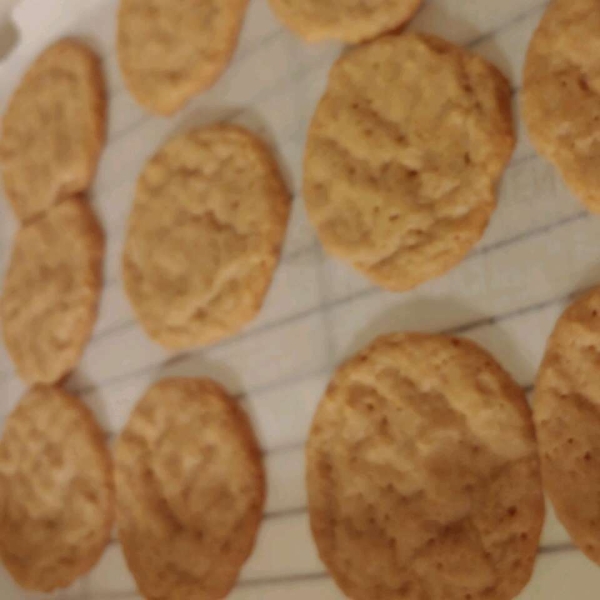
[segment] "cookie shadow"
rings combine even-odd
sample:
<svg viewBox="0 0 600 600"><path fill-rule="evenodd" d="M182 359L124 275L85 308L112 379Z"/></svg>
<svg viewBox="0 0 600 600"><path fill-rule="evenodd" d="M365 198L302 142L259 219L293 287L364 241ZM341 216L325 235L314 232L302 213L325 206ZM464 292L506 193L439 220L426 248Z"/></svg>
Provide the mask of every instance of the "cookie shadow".
<svg viewBox="0 0 600 600"><path fill-rule="evenodd" d="M0 64L8 58L16 48L20 41L20 32L12 20L9 19L4 21L0 20Z"/></svg>
<svg viewBox="0 0 600 600"><path fill-rule="evenodd" d="M91 410L100 426L107 434L111 433L112 414L107 401L101 387L93 377L79 367L64 380L63 384L66 390L74 394Z"/></svg>
<svg viewBox="0 0 600 600"><path fill-rule="evenodd" d="M597 263L585 271L583 275L578 281L576 288L565 302L564 309L571 303L587 292L597 287L600 287L600 260ZM590 248L590 251L596 252L598 250Z"/></svg>
<svg viewBox="0 0 600 600"><path fill-rule="evenodd" d="M195 351L185 355L176 356L164 362L157 372L156 381L166 378L209 378L222 386L231 396L237 400L239 406L249 418L251 423L255 423L255 416L246 399L246 387L235 369L223 361L218 361L207 357L203 351Z"/></svg>
<svg viewBox="0 0 600 600"><path fill-rule="evenodd" d="M242 399L244 392L243 383L235 371L225 363L208 358L203 351L194 351L184 354L175 354L158 365L132 380L127 387L127 396L117 400L111 393L110 387L99 385L95 379L80 369L76 370L65 383L65 388L80 398L90 409L103 429L108 433L118 433L113 430L125 423L131 410L135 407L148 388L163 379L168 378L210 378L220 384L234 397Z"/></svg>
<svg viewBox="0 0 600 600"><path fill-rule="evenodd" d="M386 310L367 323L354 337L343 353L345 357L353 356L368 345L377 337L391 333L414 332L436 333L468 338L482 346L526 389L529 385L530 381L524 381L521 373L534 371L535 366L524 353L505 325L506 318L487 314L451 297L443 298L418 298L409 303ZM452 320L455 325L446 328L441 322Z"/></svg>
<svg viewBox="0 0 600 600"><path fill-rule="evenodd" d="M200 350L191 352L183 355L177 355L167 360L157 369L156 380L167 378L208 378L212 379L224 387L231 395L238 396L242 395L244 388L242 381L236 371L223 361L217 361L206 356L204 352Z"/></svg>
<svg viewBox="0 0 600 600"><path fill-rule="evenodd" d="M557 307L559 318L570 305L580 299L581 297L595 289L600 289L600 261L595 264L584 271L581 277L577 278L572 290L568 293L550 300L548 303ZM587 253L597 252L597 248L592 247L583 249ZM548 337L551 335L549 331ZM553 329L555 324L552 324Z"/></svg>
<svg viewBox="0 0 600 600"><path fill-rule="evenodd" d="M454 13L441 3L434 0L426 0L418 13L406 28L408 30L436 35L449 41L469 48L498 66L508 77L512 76L510 62L505 52L495 41L494 32L483 32L480 27L469 18L470 11L465 11L463 7Z"/></svg>
<svg viewBox="0 0 600 600"><path fill-rule="evenodd" d="M473 22L469 18L469 11L465 11L461 8L457 13L451 11L441 3L434 0L425 0L419 11L406 27L406 30L419 32L436 35L455 43L461 44L468 40L476 39L483 35L481 29Z"/></svg>

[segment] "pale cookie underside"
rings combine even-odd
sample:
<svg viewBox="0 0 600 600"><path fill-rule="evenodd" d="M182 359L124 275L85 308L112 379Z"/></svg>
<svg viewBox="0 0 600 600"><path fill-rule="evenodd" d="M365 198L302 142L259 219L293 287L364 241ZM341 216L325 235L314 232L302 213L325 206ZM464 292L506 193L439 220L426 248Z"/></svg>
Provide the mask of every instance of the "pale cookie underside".
<svg viewBox="0 0 600 600"><path fill-rule="evenodd" d="M490 356L471 342L440 336L408 334L383 337L338 369L317 411L307 448L307 479L311 525L320 555L345 594L354 600L398 600L405 597L424 600L512 600L531 577L544 517L540 472L531 415L522 391Z"/></svg>
<svg viewBox="0 0 600 600"><path fill-rule="evenodd" d="M510 85L495 67L467 51L430 36L410 34L381 38L347 53L332 69L326 93L319 104L310 127L304 166L304 192L308 213L327 251L353 265L378 285L394 290L403 291L444 273L461 261L482 235L496 204L495 187L514 149Z"/></svg>
<svg viewBox="0 0 600 600"><path fill-rule="evenodd" d="M185 133L167 143L146 166L139 179L124 252L124 280L126 290L141 323L151 338L169 348L183 348L212 343L237 332L255 316L261 307L278 261L289 212L289 195L273 158L262 142L245 130L231 125L217 125Z"/></svg>
<svg viewBox="0 0 600 600"><path fill-rule="evenodd" d="M209 380L169 379L153 385L136 407L116 446L116 477L119 533L127 562L142 593L149 599L177 598L189 600L215 600L224 598L234 585L243 564L251 553L262 516L265 494L265 484L260 452L247 417L221 387Z"/></svg>
<svg viewBox="0 0 600 600"><path fill-rule="evenodd" d="M9 266L5 277L0 307L3 334L6 347L21 378L29 383L55 383L68 374L77 364L89 339L96 319L102 276L103 235L88 203L80 198L71 198L53 207L42 217L20 229L15 238Z"/></svg>
<svg viewBox="0 0 600 600"><path fill-rule="evenodd" d="M366 2L359 0L269 0L274 12L287 26L308 41L315 42L331 39L352 43L361 42L376 37L382 33L397 29L409 21L417 11L423 0L377 0L373 2Z"/></svg>
<svg viewBox="0 0 600 600"><path fill-rule="evenodd" d="M235 49L247 6L248 0L189 0L185 2L174 2L170 0L121 0L118 21L118 36L117 47L122 74L131 93L142 106L155 113L169 115L183 107L192 97L213 85L224 71L230 61Z"/></svg>
<svg viewBox="0 0 600 600"><path fill-rule="evenodd" d="M532 141L540 153L557 166L570 189L594 212L600 212L600 94L600 6L597 0L553 0L530 44L525 67L522 99L523 115Z"/></svg>
<svg viewBox="0 0 600 600"><path fill-rule="evenodd" d="M560 318L550 339L538 376L534 400L534 410L543 469L544 485L559 518L569 532L573 540L593 561L600 564L600 440L600 384L598 380L598 358L600 354L600 287L573 303Z"/></svg>
<svg viewBox="0 0 600 600"><path fill-rule="evenodd" d="M0 163L6 194L18 218L23 221L27 221L43 213L62 197L82 192L91 185L105 137L105 95L103 77L99 60L90 49L76 41L67 39L55 43L39 56L26 73L10 101L2 122L3 133L0 142Z"/></svg>
<svg viewBox="0 0 600 600"><path fill-rule="evenodd" d="M24 396L15 410L7 419L0 448L0 555L11 575L24 588L46 592L69 586L78 577L90 570L100 557L109 539L114 516L114 498L111 459L101 430L88 409L76 398L57 388L35 387Z"/></svg>

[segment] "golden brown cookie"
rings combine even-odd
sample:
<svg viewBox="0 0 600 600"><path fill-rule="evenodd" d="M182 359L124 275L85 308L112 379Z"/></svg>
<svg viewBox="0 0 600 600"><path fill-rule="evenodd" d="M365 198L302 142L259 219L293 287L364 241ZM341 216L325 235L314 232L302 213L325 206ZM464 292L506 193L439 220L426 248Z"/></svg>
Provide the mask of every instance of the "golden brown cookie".
<svg viewBox="0 0 600 600"><path fill-rule="evenodd" d="M0 139L0 161L6 194L18 218L25 222L41 214L62 197L85 191L91 184L105 139L105 97L103 77L99 60L89 48L74 40L66 39L53 44L39 56L26 73L10 101L2 122L2 135Z"/></svg>
<svg viewBox="0 0 600 600"><path fill-rule="evenodd" d="M175 2L171 0L121 0L118 21L118 33L117 48L122 74L129 90L138 102L151 112L163 115L169 115L180 109L194 96L212 86L219 78L232 58L245 14L248 0L190 0Z"/></svg>
<svg viewBox="0 0 600 600"><path fill-rule="evenodd" d="M125 287L137 315L149 336L166 347L177 349L212 343L237 332L260 310L277 264L288 218L290 199L274 159L260 140L242 128L223 124L194 130L171 140L148 162L139 179L125 247L123 268Z"/></svg>
<svg viewBox="0 0 600 600"><path fill-rule="evenodd" d="M592 212L600 212L600 5L597 0L552 0L530 44L525 66L522 96L522 111L532 142L539 152L558 168L567 184Z"/></svg>
<svg viewBox="0 0 600 600"><path fill-rule="evenodd" d="M310 127L305 157L304 192L308 213L327 251L355 267L377 284L395 291L407 290L448 271L462 260L482 235L496 206L496 186L514 148L510 86L502 74L486 61L437 37L412 34L383 37L346 53L333 67L326 92L319 104Z"/></svg>
<svg viewBox="0 0 600 600"><path fill-rule="evenodd" d="M178 599L193 600L217 600L225 597L235 584L240 570L252 551L262 515L265 497L265 483L260 451L246 415L219 385L209 380L193 379L165 379L151 387L134 410L116 445L117 518L120 538L128 565L136 580L141 593L150 600Z"/></svg>
<svg viewBox="0 0 600 600"><path fill-rule="evenodd" d="M109 540L114 517L114 495L111 458L102 431L89 410L81 401L59 388L38 386L26 393L13 413L7 418L0 446L0 556L15 581L26 589L48 592L69 586L77 578L91 569L100 557Z"/></svg>
<svg viewBox="0 0 600 600"><path fill-rule="evenodd" d="M307 479L311 525L320 555L345 595L354 600L466 600L512 600L530 580L544 518L544 508L539 461L531 415L523 392L489 354L470 341L443 336L412 333L383 336L338 369L318 409L307 446Z"/></svg>
<svg viewBox="0 0 600 600"><path fill-rule="evenodd" d="M534 412L541 457L544 485L558 517L570 534L573 540L590 559L600 564L600 384L598 373L600 350L600 288L596 288L573 303L560 318L548 343L545 355L538 374L534 398Z"/></svg>
<svg viewBox="0 0 600 600"><path fill-rule="evenodd" d="M377 37L382 33L400 28L414 16L423 0L373 0L368 2L353 0L270 0L271 7L284 24L311 43L331 39L352 43L360 42Z"/></svg>
<svg viewBox="0 0 600 600"><path fill-rule="evenodd" d="M22 227L16 236L8 269L5 277L0 307L3 334L6 347L21 378L30 383L54 383L62 379L77 365L94 326L102 280L103 235L88 203L80 198L70 198L50 209L45 215Z"/></svg>

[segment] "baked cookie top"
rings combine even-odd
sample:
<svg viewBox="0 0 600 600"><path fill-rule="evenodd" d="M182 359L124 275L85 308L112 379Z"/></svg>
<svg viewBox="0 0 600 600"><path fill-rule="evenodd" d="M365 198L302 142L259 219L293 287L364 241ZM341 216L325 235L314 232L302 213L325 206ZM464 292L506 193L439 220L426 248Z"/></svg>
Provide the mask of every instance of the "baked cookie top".
<svg viewBox="0 0 600 600"><path fill-rule="evenodd" d="M383 37L348 52L332 67L326 92L318 106L309 130L304 169L304 194L308 213L326 250L354 266L379 286L398 291L409 289L444 273L461 261L482 235L496 206L496 186L514 148L510 87L504 76L493 66L469 51L432 36L410 34Z"/></svg>
<svg viewBox="0 0 600 600"><path fill-rule="evenodd" d="M59 388L38 386L26 393L12 414L7 418L0 446L0 557L18 584L27 589L46 592L69 586L77 578L91 569L100 557L109 540L114 517L114 496L111 459L103 433L88 408L79 400Z"/></svg>
<svg viewBox="0 0 600 600"><path fill-rule="evenodd" d="M105 95L103 77L99 60L91 50L82 43L65 38L46 49L29 68L12 97L2 120L2 134L0 138L0 164L6 194L19 220L27 221L43 213L62 197L85 191L91 184L105 138Z"/></svg>
<svg viewBox="0 0 600 600"><path fill-rule="evenodd" d="M252 551L262 515L265 496L265 484L260 451L247 417L220 386L210 380L166 379L151 387L134 410L116 445L115 457L119 535L127 562L143 595L150 599L218 600L225 597L236 582L240 569Z"/></svg>
<svg viewBox="0 0 600 600"><path fill-rule="evenodd" d="M530 580L544 518L544 506L538 456L531 414L522 390L488 353L469 341L439 335L398 334L381 337L338 369L316 413L307 448L307 479L311 525L320 555L344 593L354 600L396 600L402 598L426 598L430 600L512 600Z"/></svg>
<svg viewBox="0 0 600 600"><path fill-rule="evenodd" d="M600 6L597 0L552 0L530 44L525 65L522 98L522 112L533 144L542 155L557 166L568 186L592 212L600 212L600 98Z"/></svg>
<svg viewBox="0 0 600 600"><path fill-rule="evenodd" d="M252 134L236 126L222 124L194 130L170 140L149 162L139 178L124 254L123 268L125 288L142 325L151 338L169 348L183 348L212 343L237 332L256 315L261 307L278 261L289 213L290 199L274 159L261 141Z"/></svg>
<svg viewBox="0 0 600 600"><path fill-rule="evenodd" d="M102 280L103 234L87 202L76 196L63 201L34 221L23 226L16 235L8 268L5 277L0 304L3 334L6 347L21 378L28 383L54 383L62 379L77 365L91 334L96 318Z"/></svg>
<svg viewBox="0 0 600 600"><path fill-rule="evenodd" d="M375 0L368 2L357 0L270 0L271 7L284 24L308 41L315 42L330 39L351 43L361 42L376 37L382 33L396 29L405 24L417 11L423 0Z"/></svg>
<svg viewBox="0 0 600 600"><path fill-rule="evenodd" d="M175 2L171 0L121 0L118 18L118 31L117 46L120 65L125 82L131 93L140 104L153 113L168 115L180 109L196 94L212 86L218 79L229 63L236 47L248 0L188 0Z"/></svg>
<svg viewBox="0 0 600 600"><path fill-rule="evenodd" d="M573 540L590 559L600 564L600 503L600 468L598 464L600 453L600 383L598 379L598 358L600 354L600 288L596 288L573 303L559 319L549 341L538 375L534 398L534 412L541 457L544 485L558 517L570 534Z"/></svg>

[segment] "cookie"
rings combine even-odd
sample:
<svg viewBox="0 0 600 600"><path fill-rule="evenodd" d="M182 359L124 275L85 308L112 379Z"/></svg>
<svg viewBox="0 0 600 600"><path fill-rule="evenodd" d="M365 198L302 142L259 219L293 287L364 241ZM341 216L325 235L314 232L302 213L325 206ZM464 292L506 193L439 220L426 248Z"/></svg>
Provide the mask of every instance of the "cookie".
<svg viewBox="0 0 600 600"><path fill-rule="evenodd" d="M309 129L304 168L304 195L308 213L327 252L354 266L377 285L396 291L405 291L444 273L460 262L481 237L496 206L496 186L514 148L510 86L502 74L486 61L437 37L412 34L384 37L348 52L332 67L326 92L319 104Z"/></svg>
<svg viewBox="0 0 600 600"><path fill-rule="evenodd" d="M307 446L307 480L311 526L321 557L345 595L354 600L398 600L407 598L437 600L512 600L530 580L545 514L539 463L531 414L523 392L489 354L470 341L443 336L411 333L383 336L338 369L317 411Z"/></svg>
<svg viewBox="0 0 600 600"><path fill-rule="evenodd" d="M285 25L309 42L317 42L325 40L337 40L350 43L355 43L374 38L381 34L401 27L411 19L419 8L423 0L377 0L369 2L358 2L354 0L270 0L272 9Z"/></svg>
<svg viewBox="0 0 600 600"><path fill-rule="evenodd" d="M111 459L103 433L89 409L78 399L57 387L36 386L26 393L12 414L7 418L0 446L0 556L9 572L18 584L26 589L47 592L68 586L94 566L109 541L114 517L114 494Z"/></svg>
<svg viewBox="0 0 600 600"><path fill-rule="evenodd" d="M85 191L91 184L105 139L106 104L103 77L99 60L89 48L74 40L66 39L53 44L39 56L26 73L10 101L2 122L2 135L0 139L0 162L6 195L19 219L26 222L43 213L62 197Z"/></svg>
<svg viewBox="0 0 600 600"><path fill-rule="evenodd" d="M233 55L245 14L248 0L189 0L185 2L174 2L170 0L121 0L118 18L118 30L117 47L121 71L127 87L138 103L150 111L162 115L169 115L180 109L195 95L211 87L224 72Z"/></svg>
<svg viewBox="0 0 600 600"><path fill-rule="evenodd" d="M188 600L217 600L225 597L235 584L240 570L252 551L262 516L265 498L265 480L259 448L246 415L219 385L209 380L195 379L165 379L151 387L134 410L115 447L118 528L125 558L142 594L150 600L184 598Z"/></svg>
<svg viewBox="0 0 600 600"><path fill-rule="evenodd" d="M592 212L600 212L600 94L600 6L597 0L552 0L530 44L525 65L522 95L522 112L531 140L538 152L557 167L569 188Z"/></svg>
<svg viewBox="0 0 600 600"><path fill-rule="evenodd" d="M139 320L150 337L165 347L178 349L213 343L240 330L260 309L277 264L289 214L290 199L274 159L260 140L248 132L235 126L222 124L194 130L170 140L148 163L139 179L124 252L123 271L125 287Z"/></svg>
<svg viewBox="0 0 600 600"><path fill-rule="evenodd" d="M28 383L55 383L68 374L78 363L94 326L102 281L103 234L87 202L74 196L51 208L45 215L22 227L17 233L4 282L0 308L5 345L21 378Z"/></svg>
<svg viewBox="0 0 600 600"><path fill-rule="evenodd" d="M598 358L600 354L600 288L596 288L573 303L560 318L549 340L536 382L534 397L534 415L540 449L544 486L559 519L568 531L573 540L590 559L600 564L600 439L600 385L598 381Z"/></svg>

